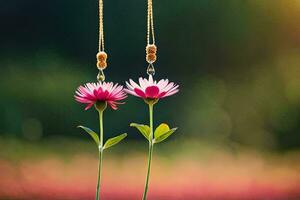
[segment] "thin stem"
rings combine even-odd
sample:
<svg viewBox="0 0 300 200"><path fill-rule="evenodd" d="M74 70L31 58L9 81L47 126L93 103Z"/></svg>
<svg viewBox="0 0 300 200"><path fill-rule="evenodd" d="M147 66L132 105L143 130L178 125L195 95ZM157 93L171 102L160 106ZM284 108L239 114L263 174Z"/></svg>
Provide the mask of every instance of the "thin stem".
<svg viewBox="0 0 300 200"><path fill-rule="evenodd" d="M96 200L100 200L100 189L101 173L102 166L103 152L103 148L102 150L103 144L103 111L99 111L99 120L100 130L99 147L99 152L98 156L99 154L98 169L98 176L96 192Z"/></svg>
<svg viewBox="0 0 300 200"><path fill-rule="evenodd" d="M100 132L99 145L102 149L103 143L103 111L99 111L99 118Z"/></svg>
<svg viewBox="0 0 300 200"><path fill-rule="evenodd" d="M97 182L96 195L96 200L100 200L100 187L101 175L102 161L103 155L103 151L101 150L99 150L99 155L98 170L98 178Z"/></svg>
<svg viewBox="0 0 300 200"><path fill-rule="evenodd" d="M153 104L150 103L149 106L149 110L150 126L150 137L149 144L148 161L148 167L146 179L144 191L142 200L146 200L147 198L148 186L149 182L151 167L151 165L153 150L154 145L153 140L154 136L153 135Z"/></svg>

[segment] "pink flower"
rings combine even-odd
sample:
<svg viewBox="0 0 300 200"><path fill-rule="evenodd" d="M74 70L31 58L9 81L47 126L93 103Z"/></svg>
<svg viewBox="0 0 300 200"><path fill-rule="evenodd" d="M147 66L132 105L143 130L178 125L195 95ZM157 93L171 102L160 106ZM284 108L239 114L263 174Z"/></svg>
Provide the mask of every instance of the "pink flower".
<svg viewBox="0 0 300 200"><path fill-rule="evenodd" d="M129 83L127 81L126 84L128 89L124 89L124 91L135 96L140 97L144 99L158 99L170 96L178 92L179 91L178 87L180 87L167 79L163 79L157 82L153 80L153 76L149 75L149 80L148 80L144 78L139 78L139 85L132 80L130 78Z"/></svg>
<svg viewBox="0 0 300 200"><path fill-rule="evenodd" d="M106 83L106 82L100 83L102 82L97 82L99 83L88 83L83 86L79 86L76 92L76 95L74 95L76 101L80 102L81 103L87 104L87 105L85 109L86 110L93 106L95 103L100 102L106 102L112 109L116 110L117 108L117 104L123 104L117 101L119 101L126 98L127 96L123 89L123 86L117 85L119 84L114 84L111 82Z"/></svg>

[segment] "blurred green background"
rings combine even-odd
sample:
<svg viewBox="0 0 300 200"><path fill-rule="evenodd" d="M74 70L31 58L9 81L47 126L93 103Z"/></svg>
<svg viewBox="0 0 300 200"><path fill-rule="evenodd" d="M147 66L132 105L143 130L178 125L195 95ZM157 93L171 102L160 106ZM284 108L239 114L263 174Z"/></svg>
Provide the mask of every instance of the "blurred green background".
<svg viewBox="0 0 300 200"><path fill-rule="evenodd" d="M296 0L180 0L174 1L162 0L154 1L154 16L158 50L158 60L155 64L156 68L155 79L168 78L180 85L180 93L172 97L161 100L155 110L155 125L165 121L173 127L178 126L179 130L169 141L159 147L161 162L173 162L163 159L178 160L185 158L206 162L212 151L232 156L243 154L244 150L256 152L259 158L265 161L274 156L276 161L293 167L293 176L300 184L300 161L296 155L286 160L286 155L297 153L300 146L300 2ZM59 0L46 1L28 0L1 1L0 8L1 29L0 34L0 63L1 67L0 80L0 157L3 166L9 163L8 169L20 168L20 162L38 157L41 162L50 155L64 162L69 158L81 153L96 159L95 151L89 138L75 127L81 124L98 130L98 121L96 111L84 111L82 106L75 102L73 97L75 89L81 84L96 80L97 70L95 65L96 59L98 35L98 12L97 1ZM109 56L109 66L105 71L108 81L123 83L130 78L136 80L141 76L146 77L145 47L146 43L146 1L136 1L112 0L104 2L104 22L106 49ZM110 156L112 161L140 152L142 157L137 166L142 166L138 178L143 184L145 157L147 148L142 136L128 126L130 122L147 123L148 119L147 108L142 101L130 96L117 112L108 110L105 115L105 136L110 137L126 131L129 136L124 144L117 147ZM8 188L2 199L25 199L25 197L11 196ZM158 196L165 193L159 190L155 199L170 199ZM210 173L227 173L226 169ZM64 196L56 199L74 199ZM55 199L54 196L39 199ZM249 164L245 158L244 167ZM271 168L278 165L271 162ZM190 199L200 199L201 195ZM175 195L172 199L181 199ZM253 172L253 177L259 176ZM194 163L195 169L199 165ZM95 183L93 177L90 182Z"/></svg>

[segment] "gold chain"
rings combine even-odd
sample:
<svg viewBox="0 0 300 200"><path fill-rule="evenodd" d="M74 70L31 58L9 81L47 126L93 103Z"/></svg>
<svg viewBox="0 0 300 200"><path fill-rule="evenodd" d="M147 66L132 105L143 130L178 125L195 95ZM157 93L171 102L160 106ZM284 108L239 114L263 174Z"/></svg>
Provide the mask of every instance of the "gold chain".
<svg viewBox="0 0 300 200"><path fill-rule="evenodd" d="M107 55L104 50L104 39L103 22L103 0L99 0L99 43L98 52L96 56L97 60L97 67L99 70L99 72L97 76L97 79L102 82L105 80L105 76L103 70L106 69L107 65Z"/></svg>
<svg viewBox="0 0 300 200"><path fill-rule="evenodd" d="M104 38L103 23L103 0L99 0L99 52L104 51Z"/></svg>
<svg viewBox="0 0 300 200"><path fill-rule="evenodd" d="M153 2L152 0L148 0L147 15L147 37L146 56L146 60L149 64L147 68L147 74L150 75L154 75L155 73L155 71L153 63L156 61L157 57L157 48L155 44L154 24L153 15ZM151 43L150 36L152 40L152 45Z"/></svg>
<svg viewBox="0 0 300 200"><path fill-rule="evenodd" d="M153 14L153 4L152 0L148 0L147 17L147 43L149 46L150 42L150 37L152 33L152 44L155 44L155 36L154 31Z"/></svg>

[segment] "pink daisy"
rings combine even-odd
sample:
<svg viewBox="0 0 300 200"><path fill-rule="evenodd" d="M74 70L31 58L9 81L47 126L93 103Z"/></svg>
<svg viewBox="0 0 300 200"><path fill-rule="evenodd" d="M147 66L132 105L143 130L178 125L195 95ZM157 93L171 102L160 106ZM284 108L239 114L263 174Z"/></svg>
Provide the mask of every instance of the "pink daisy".
<svg viewBox="0 0 300 200"><path fill-rule="evenodd" d="M97 83L88 83L83 86L79 86L76 92L76 95L74 95L76 101L80 102L81 103L87 104L87 105L85 109L86 110L93 106L96 102L106 102L112 109L116 110L117 108L117 104L123 104L117 101L119 101L124 99L127 97L125 92L124 92L123 88L124 87L117 84L113 84L112 82L102 82L104 83L99 82Z"/></svg>
<svg viewBox="0 0 300 200"><path fill-rule="evenodd" d="M124 89L124 91L135 96L140 97L144 99L158 99L170 96L178 92L179 91L178 87L180 86L173 83L174 82L169 82L169 80L167 79L163 79L159 81L154 81L152 76L150 74L148 80L144 78L140 77L139 80L139 84L135 83L134 81L130 79L128 84L128 82L126 82L126 84L128 89Z"/></svg>

